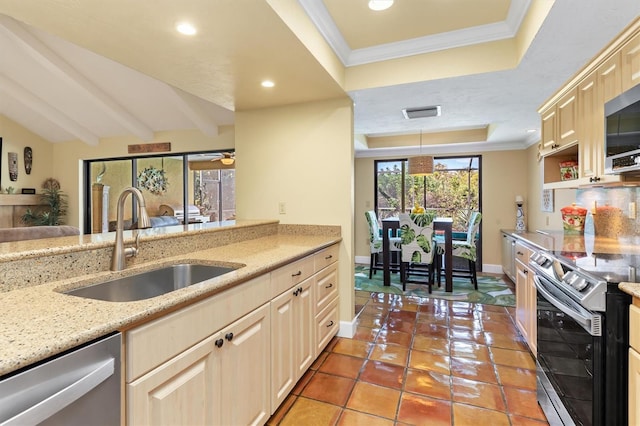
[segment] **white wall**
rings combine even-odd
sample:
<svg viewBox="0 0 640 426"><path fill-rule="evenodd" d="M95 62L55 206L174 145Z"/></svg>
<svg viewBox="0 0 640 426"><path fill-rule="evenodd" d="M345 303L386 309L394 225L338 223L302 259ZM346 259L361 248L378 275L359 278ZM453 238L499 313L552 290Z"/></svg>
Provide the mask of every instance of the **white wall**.
<svg viewBox="0 0 640 426"><path fill-rule="evenodd" d="M354 315L353 195L353 113L351 99L340 99L249 111L235 112L235 143L237 160L236 171L236 210L238 219L276 219L285 224L316 224L341 226L343 240L340 251L340 316L342 321L350 321ZM279 214L279 203L284 203L286 213Z"/></svg>

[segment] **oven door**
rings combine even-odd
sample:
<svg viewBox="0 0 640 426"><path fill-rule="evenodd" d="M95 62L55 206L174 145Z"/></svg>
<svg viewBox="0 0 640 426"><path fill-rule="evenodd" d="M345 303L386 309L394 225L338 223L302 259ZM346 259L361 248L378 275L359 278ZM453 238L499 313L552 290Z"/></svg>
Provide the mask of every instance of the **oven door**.
<svg viewBox="0 0 640 426"><path fill-rule="evenodd" d="M537 292L537 356L538 400L550 424L579 425L603 425L604 406L603 389L604 358L602 330L604 319L601 314L589 311L567 296L549 280L539 275L534 275Z"/></svg>

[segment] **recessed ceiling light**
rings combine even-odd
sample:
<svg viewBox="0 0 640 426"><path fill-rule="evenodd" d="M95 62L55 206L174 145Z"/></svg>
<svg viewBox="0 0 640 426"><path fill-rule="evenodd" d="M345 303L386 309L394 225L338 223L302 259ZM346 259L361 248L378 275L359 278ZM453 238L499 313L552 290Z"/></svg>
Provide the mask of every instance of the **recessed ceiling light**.
<svg viewBox="0 0 640 426"><path fill-rule="evenodd" d="M267 88L271 88L275 86L275 84L274 82L269 80L266 80L261 82L261 86Z"/></svg>
<svg viewBox="0 0 640 426"><path fill-rule="evenodd" d="M385 10L392 6L394 2L394 0L370 0L368 4L368 7L372 10L376 11L380 11Z"/></svg>
<svg viewBox="0 0 640 426"><path fill-rule="evenodd" d="M181 22L176 25L176 30L180 33L186 35L195 35L197 32L196 28L191 24L187 22Z"/></svg>

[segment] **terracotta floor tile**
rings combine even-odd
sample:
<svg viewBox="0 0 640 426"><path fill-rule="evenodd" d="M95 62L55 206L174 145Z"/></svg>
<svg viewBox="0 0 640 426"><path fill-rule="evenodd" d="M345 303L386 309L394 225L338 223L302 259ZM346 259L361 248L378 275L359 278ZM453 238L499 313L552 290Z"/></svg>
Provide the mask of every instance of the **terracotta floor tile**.
<svg viewBox="0 0 640 426"><path fill-rule="evenodd" d="M493 357L493 361L497 364L530 369L531 370L535 370L536 366L531 354L527 351L518 351L494 347L490 347L489 349Z"/></svg>
<svg viewBox="0 0 640 426"><path fill-rule="evenodd" d="M295 395L299 395L315 373L317 372L314 370L308 369L298 381L294 387L291 392L291 394Z"/></svg>
<svg viewBox="0 0 640 426"><path fill-rule="evenodd" d="M507 325L513 324L511 318L507 312L483 311L480 314L479 318L485 321L491 321L497 323L501 323Z"/></svg>
<svg viewBox="0 0 640 426"><path fill-rule="evenodd" d="M357 326L360 327L376 328L378 329L382 327L382 325L386 319L387 314L368 314L364 312L358 317Z"/></svg>
<svg viewBox="0 0 640 426"><path fill-rule="evenodd" d="M451 377L447 374L436 373L435 371L408 369L406 378L405 391L440 399L451 400Z"/></svg>
<svg viewBox="0 0 640 426"><path fill-rule="evenodd" d="M496 369L499 381L504 386L511 386L519 388L535 390L536 388L536 371L528 369L497 365Z"/></svg>
<svg viewBox="0 0 640 426"><path fill-rule="evenodd" d="M487 346L482 345L472 342L468 341L456 340L452 340L450 348L452 357L460 357L472 359L479 361L486 362L491 362L490 355L489 351Z"/></svg>
<svg viewBox="0 0 640 426"><path fill-rule="evenodd" d="M303 390L301 396L337 405L343 406L346 402L354 386L355 382L353 379L317 372L310 380Z"/></svg>
<svg viewBox="0 0 640 426"><path fill-rule="evenodd" d="M483 321L482 326L483 330L495 333L497 333L514 337L519 337L520 335L515 325L511 324L507 324L490 321Z"/></svg>
<svg viewBox="0 0 640 426"><path fill-rule="evenodd" d="M449 356L420 351L416 350L412 350L410 353L409 367L417 369L433 371L444 374L450 374L450 358Z"/></svg>
<svg viewBox="0 0 640 426"><path fill-rule="evenodd" d="M405 321L398 319L388 318L385 324L383 325L383 329L393 330L398 331L409 333L413 333L415 323L412 321Z"/></svg>
<svg viewBox="0 0 640 426"><path fill-rule="evenodd" d="M398 320L406 322L415 322L417 314L415 310L413 311L401 310L399 311L392 311L390 312L388 317L389 319Z"/></svg>
<svg viewBox="0 0 640 426"><path fill-rule="evenodd" d="M352 339L370 342L375 341L376 337L381 330L378 328L370 328L362 326L357 326L356 331Z"/></svg>
<svg viewBox="0 0 640 426"><path fill-rule="evenodd" d="M391 330L382 330L375 339L375 343L386 344L393 344L405 347L410 347L412 340L412 334L399 331Z"/></svg>
<svg viewBox="0 0 640 426"><path fill-rule="evenodd" d="M373 349L369 357L371 359L402 366L404 366L407 364L407 360L409 353L409 349L407 348L396 345L379 344L375 344Z"/></svg>
<svg viewBox="0 0 640 426"><path fill-rule="evenodd" d="M434 314L447 313L448 315L449 309L449 301L442 299L424 299L417 312Z"/></svg>
<svg viewBox="0 0 640 426"><path fill-rule="evenodd" d="M480 425L503 426L510 426L511 424L507 414L500 412L464 404L454 403L453 406L453 419L455 425Z"/></svg>
<svg viewBox="0 0 640 426"><path fill-rule="evenodd" d="M451 412L451 402L403 392L397 419L399 423L404 423L413 425L448 426L452 425Z"/></svg>
<svg viewBox="0 0 640 426"><path fill-rule="evenodd" d="M398 405L400 397L400 391L363 382L357 382L347 403L346 407L354 410L368 413L390 419L395 419Z"/></svg>
<svg viewBox="0 0 640 426"><path fill-rule="evenodd" d="M413 341L412 345L412 349L440 354L443 355L449 355L450 351L450 342L448 339L434 338L427 336L419 335L415 335Z"/></svg>
<svg viewBox="0 0 640 426"><path fill-rule="evenodd" d="M448 326L449 324L449 317L448 313L444 312L440 313L426 313L420 312L417 316L416 323L437 324L435 325Z"/></svg>
<svg viewBox="0 0 640 426"><path fill-rule="evenodd" d="M401 390L405 372L405 367L373 360L370 360L366 362L358 380L382 386Z"/></svg>
<svg viewBox="0 0 640 426"><path fill-rule="evenodd" d="M343 338L339 338L335 345L332 349L332 352L341 353L346 355L357 356L355 357L365 358L368 356L369 352L373 345L372 343Z"/></svg>
<svg viewBox="0 0 640 426"><path fill-rule="evenodd" d="M394 426L394 422L390 420L351 410L344 410L338 422L337 426Z"/></svg>
<svg viewBox="0 0 640 426"><path fill-rule="evenodd" d="M520 389L509 387L504 387L503 390L505 397L507 408L509 414L517 415L546 421L546 417L544 415L537 402L536 391Z"/></svg>
<svg viewBox="0 0 640 426"><path fill-rule="evenodd" d="M322 352L316 359L312 364L310 367L310 370L317 370L322 363L323 363L326 358L328 354L328 352Z"/></svg>
<svg viewBox="0 0 640 426"><path fill-rule="evenodd" d="M481 344L486 344L485 332L477 330L456 328L454 327L449 330L450 340L463 340L475 342Z"/></svg>
<svg viewBox="0 0 640 426"><path fill-rule="evenodd" d="M494 312L505 313L509 314L508 309L505 307L496 305L482 304L476 304L474 307L475 310L479 312Z"/></svg>
<svg viewBox="0 0 640 426"><path fill-rule="evenodd" d="M296 400L297 396L290 394L277 409L267 422L266 424L269 426L273 426L278 425L287 413Z"/></svg>
<svg viewBox="0 0 640 426"><path fill-rule="evenodd" d="M415 335L436 338L445 339L449 337L449 331L448 327L434 324L416 323Z"/></svg>
<svg viewBox="0 0 640 426"><path fill-rule="evenodd" d="M548 422L545 420L537 420L525 417L513 415L510 415L511 423L512 425L523 426L541 426L548 425Z"/></svg>
<svg viewBox="0 0 640 426"><path fill-rule="evenodd" d="M476 319L462 318L452 317L449 322L449 325L453 328L461 328L461 329L482 331L483 329L481 321Z"/></svg>
<svg viewBox="0 0 640 426"><path fill-rule="evenodd" d="M322 425L331 426L335 425L342 411L340 407L322 402L299 397L293 404L279 425L284 426L315 425Z"/></svg>
<svg viewBox="0 0 640 426"><path fill-rule="evenodd" d="M349 356L336 353L330 353L318 370L321 372L349 378L356 379L365 362L363 358Z"/></svg>
<svg viewBox="0 0 640 426"><path fill-rule="evenodd" d="M490 332L484 332L486 345L500 348L517 350L526 351L527 349L526 343L524 341L519 335L515 340L513 336L506 336L502 334L498 333Z"/></svg>
<svg viewBox="0 0 640 426"><path fill-rule="evenodd" d="M497 384L497 378L494 369L494 365L491 363L487 363L464 358L456 358L452 357L450 366L451 370L451 375L455 377L460 377L483 382Z"/></svg>
<svg viewBox="0 0 640 426"><path fill-rule="evenodd" d="M452 377L453 389L453 401L473 405L479 407L505 412L506 408L503 398L500 386L492 384L456 377Z"/></svg>

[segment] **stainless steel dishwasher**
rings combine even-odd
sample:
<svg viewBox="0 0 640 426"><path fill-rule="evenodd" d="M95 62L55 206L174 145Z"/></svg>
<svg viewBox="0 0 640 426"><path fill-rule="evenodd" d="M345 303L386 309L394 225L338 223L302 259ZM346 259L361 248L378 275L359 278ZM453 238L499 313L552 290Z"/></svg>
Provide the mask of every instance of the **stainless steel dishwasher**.
<svg viewBox="0 0 640 426"><path fill-rule="evenodd" d="M0 425L84 425L119 425L121 412L121 370L120 366L121 334L117 333L90 343L15 373L0 378Z"/></svg>

